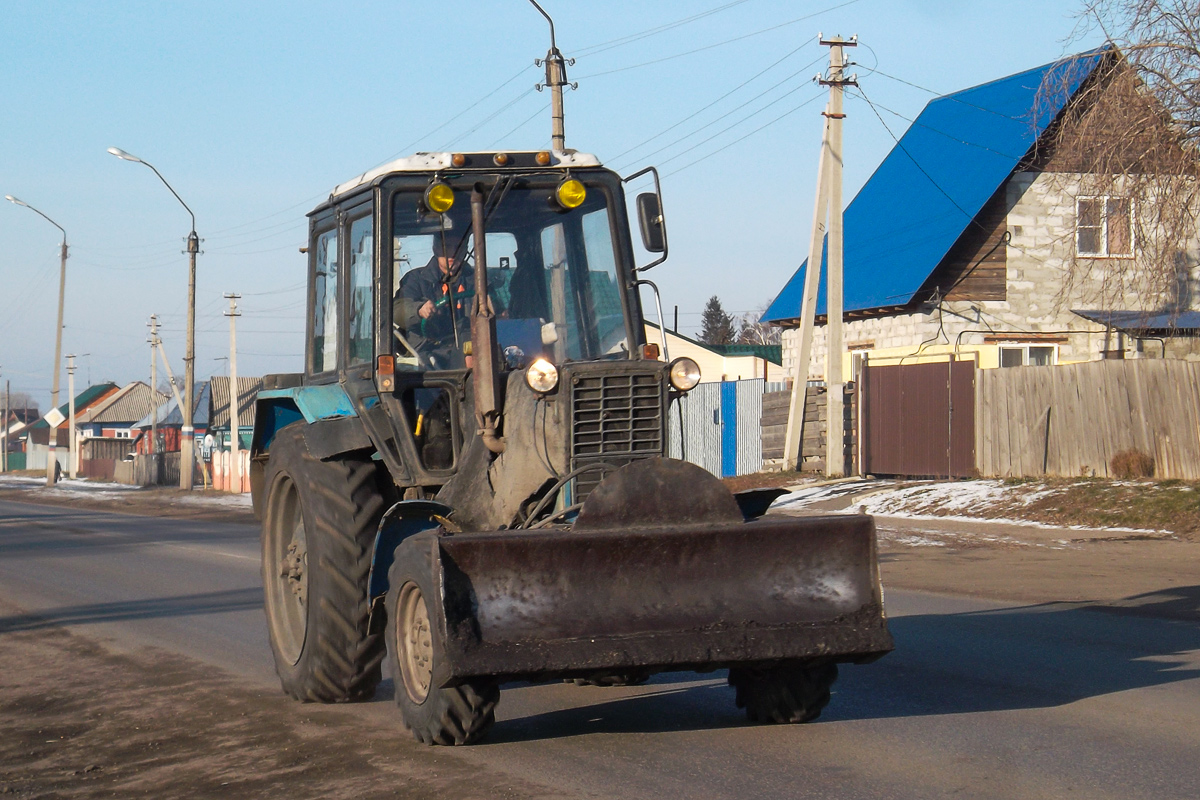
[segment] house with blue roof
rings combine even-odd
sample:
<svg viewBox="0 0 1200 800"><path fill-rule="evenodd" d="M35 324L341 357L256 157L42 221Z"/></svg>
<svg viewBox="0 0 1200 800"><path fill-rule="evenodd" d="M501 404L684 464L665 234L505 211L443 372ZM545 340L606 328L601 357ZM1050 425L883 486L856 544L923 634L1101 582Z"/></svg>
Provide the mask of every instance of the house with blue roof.
<svg viewBox="0 0 1200 800"><path fill-rule="evenodd" d="M1081 257L1100 266L1087 280L1103 282L1105 270L1130 272L1138 263L1137 223L1150 212L1128 196L1091 196L1077 159L1054 148L1063 130L1089 115L1149 102L1120 53L1107 46L937 98L927 105L844 211L844 337L848 351L843 374L854 375L865 358L873 365L947 358L947 354L974 360L982 368L1079 362L1108 357L1170 356L1200 358L1200 317L1191 306L1192 291L1171 298L1150 296L1133 282L1114 298L1071 278L1069 266ZM806 261L779 292L762 318L784 328L784 369L793 374ZM822 277L809 379L824 378L825 281ZM1178 254L1187 285L1197 285L1197 251ZM1172 341L1146 346L1169 329Z"/></svg>

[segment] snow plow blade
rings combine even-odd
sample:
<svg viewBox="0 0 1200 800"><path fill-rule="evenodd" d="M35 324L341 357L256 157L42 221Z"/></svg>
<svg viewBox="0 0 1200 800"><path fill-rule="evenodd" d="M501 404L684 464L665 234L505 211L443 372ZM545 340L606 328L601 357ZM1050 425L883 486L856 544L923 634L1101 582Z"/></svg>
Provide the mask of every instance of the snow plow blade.
<svg viewBox="0 0 1200 800"><path fill-rule="evenodd" d="M581 676L599 671L629 668L705 671L728 666L822 659L856 662L872 661L892 649L881 598L873 519L866 516L766 517L755 520L645 527L587 527L582 520L572 530L523 530L428 535L442 591L431 616L443 623L444 661L433 681L445 687L471 678L528 679Z"/></svg>

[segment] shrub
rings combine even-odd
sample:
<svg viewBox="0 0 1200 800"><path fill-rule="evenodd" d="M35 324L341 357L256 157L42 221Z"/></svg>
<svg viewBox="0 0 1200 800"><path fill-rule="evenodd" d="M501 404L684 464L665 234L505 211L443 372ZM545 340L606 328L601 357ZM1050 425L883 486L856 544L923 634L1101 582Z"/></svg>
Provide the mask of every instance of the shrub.
<svg viewBox="0 0 1200 800"><path fill-rule="evenodd" d="M1129 449L1115 453L1110 462L1110 471L1114 477L1122 479L1150 478L1154 476L1155 463L1154 458L1143 451L1135 449Z"/></svg>

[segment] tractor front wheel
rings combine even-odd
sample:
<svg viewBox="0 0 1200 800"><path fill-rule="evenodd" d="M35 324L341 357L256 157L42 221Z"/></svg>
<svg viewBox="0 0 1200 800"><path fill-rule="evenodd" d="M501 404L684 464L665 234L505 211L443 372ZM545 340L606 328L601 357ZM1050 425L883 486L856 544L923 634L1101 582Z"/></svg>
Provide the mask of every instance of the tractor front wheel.
<svg viewBox="0 0 1200 800"><path fill-rule="evenodd" d="M425 744L464 745L479 741L493 725L495 708L499 700L499 687L494 681L478 680L451 687L438 687L436 678L444 653L441 632L445 622L437 617L434 571L434 540L429 535L419 534L398 544L389 576L387 644L395 687L395 699L405 723L417 740Z"/></svg>
<svg viewBox="0 0 1200 800"><path fill-rule="evenodd" d="M837 677L838 672L836 662L818 661L801 664L785 664L767 668L747 667L730 668L728 682L736 691L736 706L745 709L748 719L753 722L776 723L802 723L816 720L831 698L831 688Z"/></svg>

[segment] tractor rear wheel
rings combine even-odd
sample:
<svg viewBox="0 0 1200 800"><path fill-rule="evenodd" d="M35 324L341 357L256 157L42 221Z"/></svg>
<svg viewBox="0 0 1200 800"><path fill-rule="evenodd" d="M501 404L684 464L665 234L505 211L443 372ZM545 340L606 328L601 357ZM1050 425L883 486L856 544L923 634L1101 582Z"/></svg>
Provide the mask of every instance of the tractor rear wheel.
<svg viewBox="0 0 1200 800"><path fill-rule="evenodd" d="M269 636L277 672L285 693L304 701L335 703L371 698L381 678L381 662L385 651L381 634L368 632L369 601L368 580L376 528L385 508L384 485L377 466L368 459L343 458L321 461L308 453L301 421L279 431L272 443L265 472L266 501L262 527L262 572Z"/></svg>
<svg viewBox="0 0 1200 800"><path fill-rule="evenodd" d="M745 709L748 719L753 722L776 723L802 723L816 720L831 698L830 690L837 677L837 664L828 660L801 664L785 664L768 668L736 667L730 669L728 683L736 689L736 706Z"/></svg>
<svg viewBox="0 0 1200 800"><path fill-rule="evenodd" d="M464 745L479 741L493 725L495 708L499 700L499 687L495 682L483 680L469 681L457 686L444 688L436 684L444 654L441 632L445 622L432 615L437 614L434 545L430 535L418 534L398 544L389 575L387 645L395 688L395 699L405 723L417 740L425 744Z"/></svg>

